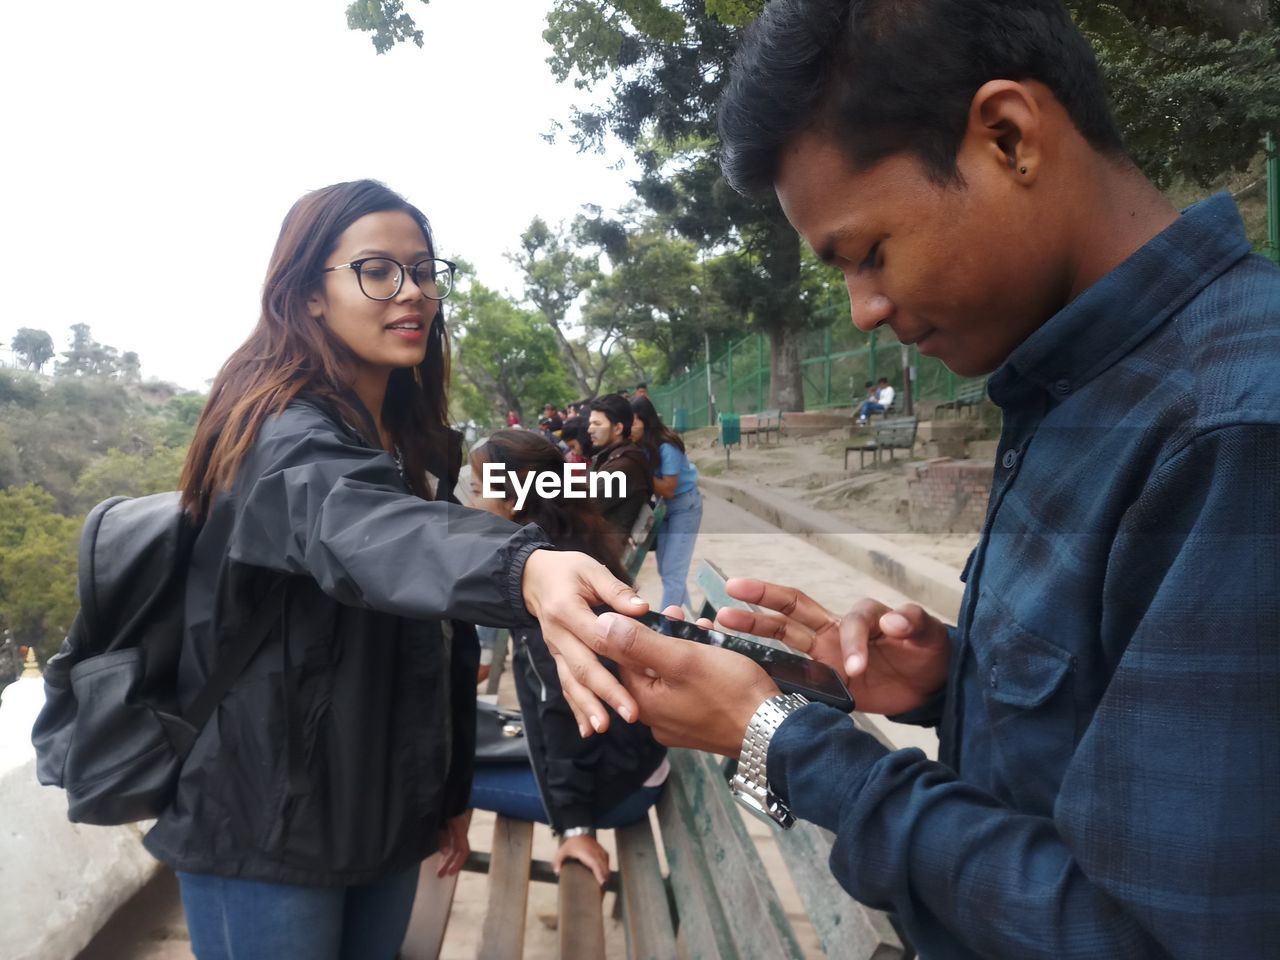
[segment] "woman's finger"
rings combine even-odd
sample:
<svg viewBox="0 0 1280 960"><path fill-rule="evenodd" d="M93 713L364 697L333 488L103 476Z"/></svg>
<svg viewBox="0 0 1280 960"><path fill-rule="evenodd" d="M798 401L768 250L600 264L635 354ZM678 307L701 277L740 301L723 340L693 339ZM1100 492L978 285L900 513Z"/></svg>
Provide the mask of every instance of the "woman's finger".
<svg viewBox="0 0 1280 960"><path fill-rule="evenodd" d="M614 708L628 723L638 717L638 707L630 693L593 656L573 662L560 653L553 653L564 697L573 714L580 733L584 738L608 729L610 717L604 704L594 691L602 688L608 696L611 687L615 688L610 701L620 705Z"/></svg>

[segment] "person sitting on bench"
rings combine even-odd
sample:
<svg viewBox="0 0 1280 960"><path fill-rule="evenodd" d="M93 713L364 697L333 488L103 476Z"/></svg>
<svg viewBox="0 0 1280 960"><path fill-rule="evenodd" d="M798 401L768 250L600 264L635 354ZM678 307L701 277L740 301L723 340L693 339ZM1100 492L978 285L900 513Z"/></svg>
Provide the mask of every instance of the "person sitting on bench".
<svg viewBox="0 0 1280 960"><path fill-rule="evenodd" d="M859 424L866 423L870 414L875 413L883 413L893 404L896 394L894 389L885 377L880 377L874 400L869 398L861 404L858 420Z"/></svg>
<svg viewBox="0 0 1280 960"><path fill-rule="evenodd" d="M562 690L554 659L537 627L513 629L513 668L532 768L519 764L479 765L475 771L470 805L524 820L549 823L562 840L552 863L558 873L566 858L583 862L603 886L609 875L609 854L595 839L595 830L617 828L641 819L656 801L669 772L665 751L645 725L617 722L612 710L607 732L584 740ZM471 453L472 506L519 523L535 523L556 546L585 553L602 562L618 579L627 580L603 519L592 500L567 501L562 493L544 499L532 484L522 508L517 511L512 490L505 499L484 497L481 479L485 461L522 476L549 471L559 474L563 462L556 446L532 431L499 430Z"/></svg>

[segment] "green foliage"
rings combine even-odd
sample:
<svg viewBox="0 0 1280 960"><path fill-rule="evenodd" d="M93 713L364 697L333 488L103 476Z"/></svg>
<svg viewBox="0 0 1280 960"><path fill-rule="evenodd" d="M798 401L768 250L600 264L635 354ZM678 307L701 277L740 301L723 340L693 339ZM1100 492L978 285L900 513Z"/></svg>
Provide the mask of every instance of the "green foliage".
<svg viewBox="0 0 1280 960"><path fill-rule="evenodd" d="M18 643L34 645L42 662L56 651L78 608L75 596L79 521L57 514L52 496L33 484L0 491L0 619L11 628Z"/></svg>
<svg viewBox="0 0 1280 960"><path fill-rule="evenodd" d="M369 33L376 52L382 55L401 41L410 41L419 47L423 47L423 33L416 25L411 15L404 11L402 0L355 0L346 9L347 24L350 29ZM424 4L430 0L421 0Z"/></svg>
<svg viewBox="0 0 1280 960"><path fill-rule="evenodd" d="M565 368L575 387L574 392L581 397L594 396L608 367L607 356L599 363L593 363L591 347L576 346L567 335L563 326L567 313L583 292L600 277L596 257L580 253L563 227L553 230L540 218L535 218L521 236L519 249L509 257L523 272L526 299L536 308L554 336Z"/></svg>
<svg viewBox="0 0 1280 960"><path fill-rule="evenodd" d="M514 409L522 417L535 414L544 402L564 403L576 396L576 389L561 360L555 334L541 314L521 308L506 297L475 281L450 298L453 305L451 327L455 332L455 377L475 390L455 397L455 401L464 404L468 419L501 421L508 409ZM488 406L476 401L488 397Z"/></svg>
<svg viewBox="0 0 1280 960"><path fill-rule="evenodd" d="M25 327L19 329L11 342L12 350L30 370L40 371L46 362L54 357L55 350L52 338L46 331Z"/></svg>
<svg viewBox="0 0 1280 960"><path fill-rule="evenodd" d="M79 507L86 512L94 505L111 496L124 496L137 497L175 489L178 484L186 452L186 447L157 446L133 452L113 449L85 469L77 480L74 495Z"/></svg>
<svg viewBox="0 0 1280 960"><path fill-rule="evenodd" d="M1269 21L1260 4L1226 4L1210 0L1168 0L1159 4L1145 0L1072 0L1068 3L1095 49L1128 150L1147 176L1164 188L1179 176L1204 187L1228 172L1244 170L1254 158L1265 132L1280 128L1280 7L1273 7Z"/></svg>
<svg viewBox="0 0 1280 960"><path fill-rule="evenodd" d="M193 394L174 396L158 402L154 396L155 385L137 385L91 376L62 376L49 379L13 371L0 371L0 488L36 482L52 497L59 512L78 515L97 501L77 489L82 476L92 465L116 451L170 465L189 442L204 398ZM151 467L139 468L138 477L149 483ZM156 465L157 475L169 475L169 466ZM175 471L163 489L173 488L178 477ZM133 486L102 494L133 492Z"/></svg>
<svg viewBox="0 0 1280 960"><path fill-rule="evenodd" d="M112 377L121 371L121 359L116 348L99 343L92 337L89 325L82 323L71 326L72 338L69 349L63 353L63 361L59 363L56 372L62 376ZM132 354L132 364L136 372L139 365L136 354Z"/></svg>
<svg viewBox="0 0 1280 960"><path fill-rule="evenodd" d="M759 15L763 8L763 0L706 0L706 11L708 15L716 18L719 22L731 26L744 26L754 21Z"/></svg>

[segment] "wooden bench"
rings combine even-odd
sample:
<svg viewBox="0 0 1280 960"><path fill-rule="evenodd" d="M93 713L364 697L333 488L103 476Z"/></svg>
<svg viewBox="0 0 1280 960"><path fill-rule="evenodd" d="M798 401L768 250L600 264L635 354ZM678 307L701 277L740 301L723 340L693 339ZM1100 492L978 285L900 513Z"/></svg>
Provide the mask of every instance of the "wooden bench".
<svg viewBox="0 0 1280 960"><path fill-rule="evenodd" d="M856 450L860 455L860 470L865 464L865 457L868 452L874 455L873 462L879 463L881 451L888 450L892 461L895 449L903 449L910 452L914 447L918 426L918 419L914 417L885 420L874 425L874 434L871 440L846 444L844 456L844 470L848 469L849 454Z"/></svg>
<svg viewBox="0 0 1280 960"><path fill-rule="evenodd" d="M783 415L781 409L769 409L742 418L741 431L743 437L747 438L754 437L761 442L765 442L770 434L776 434L780 442L783 426Z"/></svg>
<svg viewBox="0 0 1280 960"><path fill-rule="evenodd" d="M976 380L968 381L958 386L955 399L939 403L934 409L934 416L940 418L941 411L950 410L958 417L962 409L969 408L976 416L978 405L987 397L987 382L985 378Z"/></svg>
<svg viewBox="0 0 1280 960"><path fill-rule="evenodd" d="M671 775L651 817L615 831L618 866L602 889L583 865L568 861L558 879L558 955L567 960L594 960L605 957L603 894L613 891L626 939L626 956L632 960L671 960L676 957L802 960L806 955L724 777L730 761L693 751L670 750ZM860 905L839 887L827 867L833 837L813 824L799 823L791 831L774 831L782 857L826 956L851 960L908 960L913 956L887 915ZM499 960L517 960L522 956L530 882L557 882L548 862L532 859L534 824L498 816L489 853L472 851L465 869L488 874L487 902L477 956ZM437 957L448 925L457 878L436 878L434 859L425 863L401 960L422 960ZM749 606L727 596L722 572L704 560L696 578L707 598L701 612L712 617L720 606ZM854 721L884 741L884 737L855 713ZM660 841L668 867L663 872L657 850Z"/></svg>
<svg viewBox="0 0 1280 960"><path fill-rule="evenodd" d="M650 504L645 505L638 514L627 541L622 558L623 567L633 581L639 573L646 555L653 548L667 510L667 503L665 497L655 496Z"/></svg>

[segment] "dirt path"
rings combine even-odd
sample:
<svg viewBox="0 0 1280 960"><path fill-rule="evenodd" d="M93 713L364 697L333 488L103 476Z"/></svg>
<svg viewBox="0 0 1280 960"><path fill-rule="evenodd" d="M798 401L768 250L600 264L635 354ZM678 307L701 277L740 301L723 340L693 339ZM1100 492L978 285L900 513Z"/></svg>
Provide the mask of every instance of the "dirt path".
<svg viewBox="0 0 1280 960"><path fill-rule="evenodd" d="M880 534L911 549L960 570L978 539L978 533L924 534L911 532L908 522L907 480L920 460L908 461L900 455L896 460L862 470L856 469L856 457L851 459L851 470L845 471L843 461L847 433L842 429L811 437L787 437L780 442L731 449L727 467L724 448L712 444L716 431L704 429L685 434L689 456L704 475L748 485L829 513L856 530Z"/></svg>

